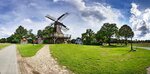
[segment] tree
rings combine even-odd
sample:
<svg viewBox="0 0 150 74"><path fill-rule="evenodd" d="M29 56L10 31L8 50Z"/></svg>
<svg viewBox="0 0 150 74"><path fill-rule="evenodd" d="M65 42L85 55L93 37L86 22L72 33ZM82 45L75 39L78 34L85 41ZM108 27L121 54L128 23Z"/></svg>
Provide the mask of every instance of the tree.
<svg viewBox="0 0 150 74"><path fill-rule="evenodd" d="M50 38L50 37L53 32L54 28L50 26L46 26L42 33L42 36L45 38Z"/></svg>
<svg viewBox="0 0 150 74"><path fill-rule="evenodd" d="M96 33L96 36L95 36L98 43L100 43L102 46L103 44L105 40L104 41L105 37L104 34L101 29Z"/></svg>
<svg viewBox="0 0 150 74"><path fill-rule="evenodd" d="M75 44L76 39L72 39L71 42L71 43Z"/></svg>
<svg viewBox="0 0 150 74"><path fill-rule="evenodd" d="M33 40L37 39L36 38L36 36L32 33L32 29L30 29L27 33L26 39L27 38L29 43L33 43Z"/></svg>
<svg viewBox="0 0 150 74"><path fill-rule="evenodd" d="M121 43L122 46L122 44L120 38L119 31L117 31L115 37L116 35L117 43L117 44Z"/></svg>
<svg viewBox="0 0 150 74"><path fill-rule="evenodd" d="M53 41L50 39L54 31L54 27L48 26L47 26L43 29L45 30L38 30L37 35L39 37L44 38L44 43L51 43Z"/></svg>
<svg viewBox="0 0 150 74"><path fill-rule="evenodd" d="M95 38L95 34L91 29L87 29L85 33L82 34L83 45L84 44L85 44L89 45L93 43L94 43Z"/></svg>
<svg viewBox="0 0 150 74"><path fill-rule="evenodd" d="M13 41L14 39L14 35L12 34L11 36L7 38L7 42L10 43L18 43Z"/></svg>
<svg viewBox="0 0 150 74"><path fill-rule="evenodd" d="M16 30L14 34L12 35L13 39L12 42L19 43L22 38L22 37L26 37L27 36L27 32L28 32L24 27L20 26L16 29Z"/></svg>
<svg viewBox="0 0 150 74"><path fill-rule="evenodd" d="M132 40L133 36L134 38L134 34L133 30L130 34L131 42L131 51L135 51L133 49ZM131 28L131 30L132 30L132 29Z"/></svg>
<svg viewBox="0 0 150 74"><path fill-rule="evenodd" d="M20 36L26 36L28 31L23 27L21 26L19 26L16 30L15 34L18 34Z"/></svg>
<svg viewBox="0 0 150 74"><path fill-rule="evenodd" d="M42 36L43 34L42 30L38 30L37 35L39 37L44 37Z"/></svg>
<svg viewBox="0 0 150 74"><path fill-rule="evenodd" d="M131 38L132 39L134 35L134 33L131 28L127 25L123 25L119 30L119 34L122 38L123 36L125 40L125 45L127 45L128 41L127 43L127 38Z"/></svg>
<svg viewBox="0 0 150 74"><path fill-rule="evenodd" d="M7 39L5 38L1 38L0 41L0 43L6 43L7 41Z"/></svg>
<svg viewBox="0 0 150 74"><path fill-rule="evenodd" d="M111 37L118 32L118 28L117 28L116 24L114 24L104 23L100 30L97 32L96 37L97 39L101 39L102 41L106 41L109 45L110 47L111 43L110 45Z"/></svg>
<svg viewBox="0 0 150 74"><path fill-rule="evenodd" d="M25 37L29 40L31 40L28 42L33 42L31 41L37 37L32 33L32 29L30 30L29 31L22 26L19 26L16 30L14 34L13 34L9 37L7 39L8 42L13 43L19 43L23 37Z"/></svg>

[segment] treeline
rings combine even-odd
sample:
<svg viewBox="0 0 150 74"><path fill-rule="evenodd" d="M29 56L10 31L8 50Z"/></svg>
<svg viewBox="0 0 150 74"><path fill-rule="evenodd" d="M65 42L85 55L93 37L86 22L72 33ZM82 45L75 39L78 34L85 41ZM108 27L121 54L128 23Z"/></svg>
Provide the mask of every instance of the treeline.
<svg viewBox="0 0 150 74"><path fill-rule="evenodd" d="M111 43L122 43L120 44L124 43L126 45L127 45L129 40L128 41L129 37L131 41L134 35L134 33L130 27L131 26L125 25L123 25L120 29L115 25L117 24L111 23L112 24L108 23L104 23L102 27L95 33L93 33L95 32L91 30L93 29L87 29L85 33L82 33L82 37L81 38L83 42L83 44L88 45L99 45L99 44L103 45L104 43L108 43L108 45L111 45ZM73 41L74 40L70 41L73 42Z"/></svg>
<svg viewBox="0 0 150 74"><path fill-rule="evenodd" d="M33 43L34 40L38 40L36 39L39 38L39 37L43 39L44 41L44 43L49 43L50 42L49 38L50 40L50 35L51 35L53 31L53 27L47 26L46 26L44 30L38 30L37 34L36 35L32 33L32 29L28 30L23 27L24 26L19 26L14 33L14 35L13 33L10 37L6 38L2 38L0 39L0 43L20 43L20 42L22 38L26 38L28 41L28 43Z"/></svg>
<svg viewBox="0 0 150 74"><path fill-rule="evenodd" d="M112 23L104 23L102 27L95 33L95 32L91 30L93 29L87 29L85 33L82 33L82 37L81 38L77 38L77 39L81 39L82 43L86 45L103 45L104 43L108 43L106 44L111 45L111 43L118 43L127 45L129 41L130 44L131 42L136 43L150 43L150 40L136 40L132 41L132 39L134 35L134 33L130 27L131 26L125 25L124 25L120 28L118 28L116 24ZM36 39L39 38L39 37L43 39L43 43L51 43L53 42L51 36L52 32L53 34L53 29L55 28L48 26L47 26L42 30L38 30L37 34L36 35L32 33L32 29L28 30L23 27L24 26L19 26L14 33L10 37L6 38L2 38L0 39L0 43L20 43L21 39L23 38L27 38L28 42L29 43L33 43L34 40L38 40ZM68 42L75 43L76 41L76 39L73 39Z"/></svg>
<svg viewBox="0 0 150 74"><path fill-rule="evenodd" d="M0 42L7 43L5 42L10 43L20 43L20 41L23 37L27 37L29 40L29 42L32 42L31 39L35 39L37 37L32 33L32 29L28 31L28 30L21 26L19 26L14 33L14 35L13 33L10 37L6 38L2 38L0 41Z"/></svg>

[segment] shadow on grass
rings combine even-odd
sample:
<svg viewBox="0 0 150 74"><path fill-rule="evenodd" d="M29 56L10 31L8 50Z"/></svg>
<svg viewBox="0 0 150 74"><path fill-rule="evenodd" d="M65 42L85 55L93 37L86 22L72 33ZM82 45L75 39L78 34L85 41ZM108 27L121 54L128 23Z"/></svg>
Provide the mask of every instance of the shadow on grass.
<svg viewBox="0 0 150 74"><path fill-rule="evenodd" d="M131 50L126 50L128 51L122 54L123 56L128 54L131 53L136 52L138 50L136 49L132 49L134 50L129 49Z"/></svg>
<svg viewBox="0 0 150 74"><path fill-rule="evenodd" d="M100 47L107 48L112 48L123 47L127 47L129 46L123 45L109 45L111 46L107 45L103 45Z"/></svg>

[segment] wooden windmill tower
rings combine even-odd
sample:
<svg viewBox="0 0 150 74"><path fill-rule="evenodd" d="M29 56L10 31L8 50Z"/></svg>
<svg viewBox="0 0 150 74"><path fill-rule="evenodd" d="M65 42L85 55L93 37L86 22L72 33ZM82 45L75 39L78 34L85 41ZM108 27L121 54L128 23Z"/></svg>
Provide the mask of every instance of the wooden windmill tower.
<svg viewBox="0 0 150 74"><path fill-rule="evenodd" d="M51 36L55 44L56 43L62 43L66 41L71 38L71 35L65 34L63 34L62 30L65 31L69 30L69 28L67 28L64 24L59 21L62 21L68 14L69 13L65 13L63 14L59 17L56 19L53 17L49 15L46 15L45 17L53 21L55 21L50 25L53 26L54 26L53 34Z"/></svg>

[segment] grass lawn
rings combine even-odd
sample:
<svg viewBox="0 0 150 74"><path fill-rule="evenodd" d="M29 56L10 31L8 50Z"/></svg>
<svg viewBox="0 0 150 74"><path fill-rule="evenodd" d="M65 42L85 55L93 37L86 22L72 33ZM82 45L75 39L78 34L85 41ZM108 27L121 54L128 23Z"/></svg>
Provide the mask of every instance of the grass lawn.
<svg viewBox="0 0 150 74"><path fill-rule="evenodd" d="M5 44L0 43L0 49L1 49L5 47L10 45L11 44L3 43Z"/></svg>
<svg viewBox="0 0 150 74"><path fill-rule="evenodd" d="M150 43L134 43L133 45L135 46L146 47L150 47Z"/></svg>
<svg viewBox="0 0 150 74"><path fill-rule="evenodd" d="M43 45L41 44L35 44L37 45L29 44L18 44L17 47L19 51L19 53L20 53L22 57L30 57L35 55L37 51L43 47Z"/></svg>
<svg viewBox="0 0 150 74"><path fill-rule="evenodd" d="M54 57L57 58L58 63L65 66L72 71L77 74L146 74L146 68L150 66L150 50L139 49L138 48L136 52L129 52L130 48L131 47L111 47L89 46L83 45L65 44L58 44L54 45L50 45L51 52Z"/></svg>

